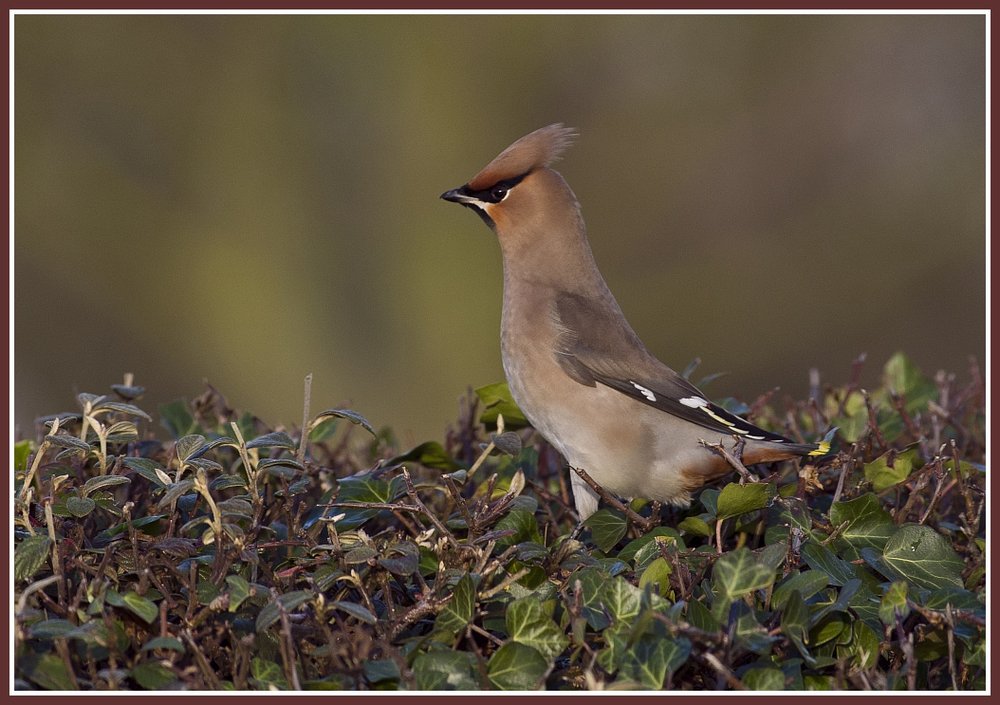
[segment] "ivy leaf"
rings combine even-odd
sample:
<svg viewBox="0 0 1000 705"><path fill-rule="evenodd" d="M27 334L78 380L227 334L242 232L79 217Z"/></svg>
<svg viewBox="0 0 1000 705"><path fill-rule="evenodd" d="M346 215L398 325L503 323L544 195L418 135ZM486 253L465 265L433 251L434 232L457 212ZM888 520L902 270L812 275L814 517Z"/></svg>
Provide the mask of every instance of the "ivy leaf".
<svg viewBox="0 0 1000 705"><path fill-rule="evenodd" d="M507 630L511 640L534 648L550 663L563 652L568 643L568 638L545 610L541 601L530 596L528 598L515 600L508 606L505 619Z"/></svg>
<svg viewBox="0 0 1000 705"><path fill-rule="evenodd" d="M677 526L678 529L696 536L707 537L711 537L713 533L711 528L702 518L695 516L689 516L682 520Z"/></svg>
<svg viewBox="0 0 1000 705"><path fill-rule="evenodd" d="M646 635L624 654L621 666L621 674L648 688L658 690L662 689L668 676L686 662L691 652L691 643L687 638L681 637L674 639L663 638L652 635Z"/></svg>
<svg viewBox="0 0 1000 705"><path fill-rule="evenodd" d="M480 422L489 425L495 425L499 415L503 416L506 429L511 429L529 425L527 419L514 401L506 381L484 386L476 389L475 393L485 408L480 416Z"/></svg>
<svg viewBox="0 0 1000 705"><path fill-rule="evenodd" d="M520 643L511 641L500 647L489 660L487 674L491 683L500 690L533 690L538 688L541 680L549 667L544 657L535 649Z"/></svg>
<svg viewBox="0 0 1000 705"><path fill-rule="evenodd" d="M777 609L781 609L789 599L792 592L799 592L802 599L807 599L816 594L829 584L829 578L827 574L819 570L807 570L807 571L790 576L777 585L772 594L771 604Z"/></svg>
<svg viewBox="0 0 1000 705"><path fill-rule="evenodd" d="M884 624L891 627L895 627L897 615L901 619L905 619L910 611L907 601L907 591L908 583L904 581L895 581L888 586L881 600L879 608L879 617Z"/></svg>
<svg viewBox="0 0 1000 705"><path fill-rule="evenodd" d="M431 651L418 653L413 663L413 670L418 690L477 690L479 685L473 676L474 656L468 652L447 651L436 649Z"/></svg>
<svg viewBox="0 0 1000 705"><path fill-rule="evenodd" d="M913 412L925 407L928 401L937 397L937 389L934 383L923 375L919 368L902 352L897 352L888 360L883 369L883 384L889 392L905 397L906 402L905 407L908 412Z"/></svg>
<svg viewBox="0 0 1000 705"><path fill-rule="evenodd" d="M772 584L775 578L775 572L757 560L747 548L740 548L722 555L717 559L713 568L712 579L715 596L713 607L713 615L721 622L725 622L729 607L733 601L753 591L766 588Z"/></svg>
<svg viewBox="0 0 1000 705"><path fill-rule="evenodd" d="M172 437L178 439L201 429L194 419L190 412L188 404L185 400L176 400L158 407L162 425L170 432Z"/></svg>
<svg viewBox="0 0 1000 705"><path fill-rule="evenodd" d="M461 469L461 465L448 454L440 443L434 441L430 441L421 444L403 454L386 461L384 465L392 467L408 462L415 462L425 467L443 470L447 472L451 472Z"/></svg>
<svg viewBox="0 0 1000 705"><path fill-rule="evenodd" d="M756 667L750 669L743 674L742 681L746 687L753 690L781 691L785 689L785 677L783 672L779 669L775 667Z"/></svg>
<svg viewBox="0 0 1000 705"><path fill-rule="evenodd" d="M841 587L857 577L856 572L851 564L837 556L824 545L811 541L802 546L800 553L802 557L811 568L822 571L829 577L831 584Z"/></svg>
<svg viewBox="0 0 1000 705"><path fill-rule="evenodd" d="M228 612L235 613L243 602L250 597L251 590L250 585L247 580L238 575L227 575L226 580L229 590L229 603Z"/></svg>
<svg viewBox="0 0 1000 705"><path fill-rule="evenodd" d="M730 483L723 488L718 498L717 505L717 518L721 520L764 508L768 505L769 501L775 494L775 486L769 483L751 483L743 485L736 483Z"/></svg>
<svg viewBox="0 0 1000 705"><path fill-rule="evenodd" d="M895 525L890 515L881 506L878 499L874 494L869 493L849 501L833 503L830 508L830 523L837 528L846 522L847 524L840 536L857 548L869 547L881 550L895 529Z"/></svg>
<svg viewBox="0 0 1000 705"><path fill-rule="evenodd" d="M473 617L476 598L476 588L470 574L466 573L459 580L455 587L452 598L445 606L438 615L435 622L434 631L439 640L449 642L453 640L458 633L466 627Z"/></svg>
<svg viewBox="0 0 1000 705"><path fill-rule="evenodd" d="M605 509L600 509L585 520L584 525L591 529L592 534L595 544L601 552L608 553L623 538L627 530L627 525L624 515L615 510Z"/></svg>
<svg viewBox="0 0 1000 705"><path fill-rule="evenodd" d="M871 482L875 491L879 492L905 481L913 470L919 467L920 460L918 444L914 444L901 451L891 449L875 460L864 465L864 477Z"/></svg>
<svg viewBox="0 0 1000 705"><path fill-rule="evenodd" d="M963 586L961 574L965 564L944 537L925 525L908 524L899 528L889 539L884 548L882 558L887 565L913 584L920 588L939 589Z"/></svg>

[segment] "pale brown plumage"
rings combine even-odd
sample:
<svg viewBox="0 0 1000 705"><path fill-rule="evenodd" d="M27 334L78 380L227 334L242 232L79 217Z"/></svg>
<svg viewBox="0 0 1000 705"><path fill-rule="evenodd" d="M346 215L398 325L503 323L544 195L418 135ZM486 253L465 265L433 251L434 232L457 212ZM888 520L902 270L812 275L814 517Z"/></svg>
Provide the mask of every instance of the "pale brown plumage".
<svg viewBox="0 0 1000 705"><path fill-rule="evenodd" d="M584 468L602 487L625 497L639 496L671 503L687 503L693 490L732 469L723 458L702 446L701 440L734 448L736 435L744 439L743 461L749 464L828 452L829 443L799 444L765 431L709 402L698 389L649 353L624 316L595 264L575 195L560 174L549 167L569 145L574 133L557 123L537 130L514 142L464 186L442 194L442 198L472 208L496 231L503 256L504 282L501 340L502 363L513 397L534 427L575 467ZM576 507L582 520L597 510L597 495L571 472Z"/></svg>

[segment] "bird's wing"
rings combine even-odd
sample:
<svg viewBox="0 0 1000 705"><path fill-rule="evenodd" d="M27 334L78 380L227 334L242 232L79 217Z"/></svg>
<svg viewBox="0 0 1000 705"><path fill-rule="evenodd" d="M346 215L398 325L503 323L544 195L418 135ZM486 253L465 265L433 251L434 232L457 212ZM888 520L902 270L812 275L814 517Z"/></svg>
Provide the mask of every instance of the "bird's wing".
<svg viewBox="0 0 1000 705"><path fill-rule="evenodd" d="M749 440L788 444L791 450L797 450L799 445L782 436L762 429L712 403L695 386L651 355L612 302L592 299L564 292L556 297L553 316L561 331L555 353L563 370L577 382L590 386L601 383L646 404L707 429L727 435L739 435ZM810 445L801 447L803 454L816 446Z"/></svg>

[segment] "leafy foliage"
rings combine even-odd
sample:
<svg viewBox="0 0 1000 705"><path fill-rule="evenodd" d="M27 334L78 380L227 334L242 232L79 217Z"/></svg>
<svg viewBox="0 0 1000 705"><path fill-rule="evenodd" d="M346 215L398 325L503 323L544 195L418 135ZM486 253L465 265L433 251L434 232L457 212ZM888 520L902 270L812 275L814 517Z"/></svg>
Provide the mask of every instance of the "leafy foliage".
<svg viewBox="0 0 1000 705"><path fill-rule="evenodd" d="M777 412L763 399L748 407L755 422L796 437L817 437L836 425L838 453L825 461L757 467L761 481L728 481L703 489L689 508L665 510L641 499L602 508L578 528L564 469L555 453L519 420L505 385L492 385L468 400L445 440L403 449L357 412L341 409L322 411L301 428L268 428L251 415L235 413L212 387L198 400L165 405L158 415L170 438L158 439L131 380L111 388L116 396L80 394L80 413L44 417L36 439L15 444L15 682L17 689L458 690L493 689L984 689L985 682L984 390L976 367L965 387L943 373L930 380L900 354L884 366L884 385L868 394L853 383L825 389L820 398Z"/></svg>

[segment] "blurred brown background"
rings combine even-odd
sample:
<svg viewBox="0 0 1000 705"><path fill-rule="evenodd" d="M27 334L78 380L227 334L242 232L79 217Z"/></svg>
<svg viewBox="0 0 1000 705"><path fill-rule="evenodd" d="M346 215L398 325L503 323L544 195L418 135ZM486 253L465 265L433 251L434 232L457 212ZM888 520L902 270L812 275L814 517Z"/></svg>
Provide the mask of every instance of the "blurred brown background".
<svg viewBox="0 0 1000 705"><path fill-rule="evenodd" d="M34 416L74 408L77 391L103 392L129 370L149 389L142 407L200 393L207 378L238 408L253 410L271 424L299 422L303 375L314 372L313 410L346 403L411 442L440 437L465 389L501 380L498 344L501 266L494 237L472 213L437 200L441 191L460 185L512 140L537 127L561 120L582 135L559 166L583 204L596 257L634 327L654 352L678 369L701 356L700 374L729 371L705 391L751 399L776 384L793 396L806 394L809 367L818 367L827 381L844 382L856 354L869 353L869 382L892 351L905 350L929 373L943 367L966 375L967 356L985 354L985 18L968 16L21 16L15 18L15 421L29 437Z"/></svg>

